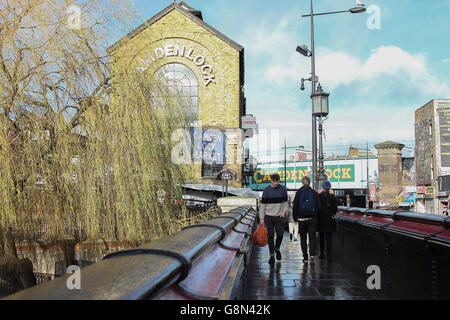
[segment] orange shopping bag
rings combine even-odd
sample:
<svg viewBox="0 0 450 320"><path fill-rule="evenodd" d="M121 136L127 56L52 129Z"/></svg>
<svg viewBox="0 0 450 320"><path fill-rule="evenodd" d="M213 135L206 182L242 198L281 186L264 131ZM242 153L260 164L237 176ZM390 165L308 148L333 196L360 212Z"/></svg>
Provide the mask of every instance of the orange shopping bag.
<svg viewBox="0 0 450 320"><path fill-rule="evenodd" d="M268 244L268 236L267 231L264 226L260 225L259 226L255 232L253 233L252 238L253 243L259 246L264 247Z"/></svg>

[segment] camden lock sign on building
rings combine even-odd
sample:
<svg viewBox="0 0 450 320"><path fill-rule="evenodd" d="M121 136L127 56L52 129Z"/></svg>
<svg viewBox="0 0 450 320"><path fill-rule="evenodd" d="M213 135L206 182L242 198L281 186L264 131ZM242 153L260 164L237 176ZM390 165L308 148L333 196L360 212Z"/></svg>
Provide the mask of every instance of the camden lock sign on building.
<svg viewBox="0 0 450 320"><path fill-rule="evenodd" d="M194 149L193 147L192 154L195 163L200 163L204 162L210 164L225 164L226 160L226 135L218 130L214 129L202 130L198 128L192 128L191 131L194 139L193 143ZM190 144L188 144L187 148L190 148Z"/></svg>
<svg viewBox="0 0 450 320"><path fill-rule="evenodd" d="M378 160L374 158L368 160L363 158L347 159L336 158L334 159L325 159L324 164L325 173L331 183L333 190L367 190L367 183L368 177L370 182L377 182L378 178ZM270 173L277 172L281 177L282 183L284 183L284 161L274 159L275 161L259 163L257 172L250 178L250 187L255 190L262 190L266 186L270 184ZM305 176L312 177L312 164L310 160L301 160L297 161L287 161L286 176L286 184L289 190L298 189L302 184L301 180ZM369 172L369 177L366 176Z"/></svg>
<svg viewBox="0 0 450 320"><path fill-rule="evenodd" d="M197 66L204 77L204 81L206 87L212 83L216 83L215 77L213 73L213 67L209 64L204 56L196 53L194 48L187 48L184 46L175 45L171 44L165 44L164 47L159 47L154 50L154 54L148 55L147 59L140 59L143 64L143 66L137 68L137 70L143 72L147 70L154 62L165 57L182 57L193 62Z"/></svg>

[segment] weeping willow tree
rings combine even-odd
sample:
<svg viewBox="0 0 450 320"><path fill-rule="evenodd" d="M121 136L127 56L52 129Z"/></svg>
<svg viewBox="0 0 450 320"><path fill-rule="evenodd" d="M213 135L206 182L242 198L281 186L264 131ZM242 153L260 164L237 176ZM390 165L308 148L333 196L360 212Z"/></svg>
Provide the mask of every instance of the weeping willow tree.
<svg viewBox="0 0 450 320"><path fill-rule="evenodd" d="M181 95L159 79L150 74L141 73L129 67L129 63L124 60L119 64L115 64L116 81L111 82L110 105L93 109L85 115L83 129L87 131L88 142L84 159L80 162L80 180L83 184L83 204L87 209L86 215L87 229L92 239L100 233L111 239L133 241L141 243L166 234L170 232L173 219L180 216L180 209L176 201L181 200L181 185L190 177L188 167L178 165L173 159L179 140L173 138L175 132L187 126L186 119L187 114Z"/></svg>
<svg viewBox="0 0 450 320"><path fill-rule="evenodd" d="M186 127L186 111L179 108L183 104L176 92L150 74L140 73L130 68L127 59L115 66L115 75L112 80L106 48L111 42L113 29L119 32L129 29L132 8L124 1L94 0L82 2L51 0L3 0L0 6L0 257L17 257L14 240L38 241L42 246L58 245L64 251L66 266L74 259L74 244L83 241L114 240L140 244L171 232L173 221L180 217L180 208L172 201L164 201L168 194L172 200L181 199L181 185L189 176L190 169L172 161L176 141L172 139L174 130Z"/></svg>

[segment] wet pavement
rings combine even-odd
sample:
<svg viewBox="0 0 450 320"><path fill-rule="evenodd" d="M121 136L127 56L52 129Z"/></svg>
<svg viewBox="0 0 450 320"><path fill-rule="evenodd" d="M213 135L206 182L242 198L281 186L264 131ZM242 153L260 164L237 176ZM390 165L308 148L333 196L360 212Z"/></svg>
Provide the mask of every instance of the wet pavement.
<svg viewBox="0 0 450 320"><path fill-rule="evenodd" d="M289 233L285 233L281 250L282 260L275 263L272 268L268 263L269 257L269 251L267 246L263 248L255 246L248 267L248 279L246 291L246 297L250 300L361 300L388 299L388 297L378 292L367 289L366 280L340 263L335 262L329 263L325 260L320 260L316 256L316 264L303 263L299 241L290 241Z"/></svg>

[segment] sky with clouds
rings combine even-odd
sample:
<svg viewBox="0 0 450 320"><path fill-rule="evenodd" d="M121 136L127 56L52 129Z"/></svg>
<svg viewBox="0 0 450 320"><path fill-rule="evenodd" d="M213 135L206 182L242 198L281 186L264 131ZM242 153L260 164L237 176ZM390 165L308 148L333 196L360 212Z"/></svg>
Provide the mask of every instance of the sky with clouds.
<svg viewBox="0 0 450 320"><path fill-rule="evenodd" d="M367 140L371 145L387 140L399 141L411 147L414 143L414 111L434 98L450 98L450 2L446 0L421 1L403 0L366 0L366 7L377 6L380 10L380 29L368 28L368 22L375 23L374 15L369 13L357 14L348 13L315 17L316 69L323 89L330 93L330 115L324 125L326 138L324 151L341 153L350 144L364 146ZM247 100L247 112L256 115L261 130L279 130L280 142L286 138L289 146L300 145L311 147L311 118L310 83L306 83L306 91L299 91L301 77L310 77L310 59L295 52L296 46L302 44L310 45L310 20L300 15L309 13L309 0L304 0L188 0L188 4L202 11L206 22L245 47L245 92ZM148 19L170 4L171 0L137 0L136 5L142 17L136 26ZM345 10L355 6L355 0L314 0L315 12L323 12Z"/></svg>

